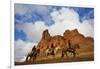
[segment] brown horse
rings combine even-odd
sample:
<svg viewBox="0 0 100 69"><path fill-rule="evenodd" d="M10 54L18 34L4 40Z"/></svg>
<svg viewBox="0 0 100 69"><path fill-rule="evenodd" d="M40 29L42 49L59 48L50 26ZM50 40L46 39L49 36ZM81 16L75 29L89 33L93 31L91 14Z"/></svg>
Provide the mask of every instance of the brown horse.
<svg viewBox="0 0 100 69"><path fill-rule="evenodd" d="M63 58L65 54L67 57L67 53L71 53L73 56L74 57L75 57L77 53L76 52L77 49L80 49L80 46L78 44L72 45L71 48L66 48L68 47L62 48L62 56Z"/></svg>

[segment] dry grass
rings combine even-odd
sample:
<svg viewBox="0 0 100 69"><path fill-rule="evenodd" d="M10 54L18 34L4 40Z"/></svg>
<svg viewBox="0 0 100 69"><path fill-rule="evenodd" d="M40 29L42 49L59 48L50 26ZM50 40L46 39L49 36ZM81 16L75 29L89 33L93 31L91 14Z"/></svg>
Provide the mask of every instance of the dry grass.
<svg viewBox="0 0 100 69"><path fill-rule="evenodd" d="M84 52L82 53L81 53L75 57L73 57L69 54L67 58L66 56L63 58L62 59L60 54L59 54L55 56L51 56L53 55L46 57L47 56L43 57L37 57L37 59L33 62L28 62L30 61L26 62L15 62L15 65L23 65L36 64L41 64L52 63L56 63L69 62L74 62L87 61L93 61L94 59L94 53L92 52Z"/></svg>

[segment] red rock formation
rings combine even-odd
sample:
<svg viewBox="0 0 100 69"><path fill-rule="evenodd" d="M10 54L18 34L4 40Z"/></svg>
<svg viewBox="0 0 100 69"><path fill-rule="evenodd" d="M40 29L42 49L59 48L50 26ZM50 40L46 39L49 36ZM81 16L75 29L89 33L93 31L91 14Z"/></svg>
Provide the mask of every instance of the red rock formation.
<svg viewBox="0 0 100 69"><path fill-rule="evenodd" d="M51 46L52 43L56 48L56 46L65 47L63 46L68 46L68 40L72 41L71 42L71 44L79 44L81 48L81 51L93 51L94 41L94 39L90 37L86 37L79 33L77 29L71 30L66 30L63 34L63 36L58 35L52 36L51 37L47 29L44 31L43 32L42 37L39 43L38 44L38 48L39 48L41 53L43 53L47 48Z"/></svg>
<svg viewBox="0 0 100 69"><path fill-rule="evenodd" d="M40 52L43 52L49 45L49 44L51 37L47 29L44 31L43 32L42 37L39 43L38 42L38 47L40 50Z"/></svg>

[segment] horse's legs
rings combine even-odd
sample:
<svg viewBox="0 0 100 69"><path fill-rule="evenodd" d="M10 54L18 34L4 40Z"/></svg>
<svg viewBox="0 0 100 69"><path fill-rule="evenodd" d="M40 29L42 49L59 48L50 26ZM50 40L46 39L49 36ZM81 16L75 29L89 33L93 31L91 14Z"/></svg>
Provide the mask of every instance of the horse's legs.
<svg viewBox="0 0 100 69"><path fill-rule="evenodd" d="M63 52L61 56L63 59L64 55Z"/></svg>
<svg viewBox="0 0 100 69"><path fill-rule="evenodd" d="M50 53L47 53L47 57L49 54Z"/></svg>
<svg viewBox="0 0 100 69"><path fill-rule="evenodd" d="M73 51L73 57L77 56L76 55L75 51L74 53Z"/></svg>
<svg viewBox="0 0 100 69"><path fill-rule="evenodd" d="M55 55L54 51L50 53L54 58Z"/></svg>
<svg viewBox="0 0 100 69"><path fill-rule="evenodd" d="M63 59L64 55L64 51L62 49L62 54L61 56Z"/></svg>
<svg viewBox="0 0 100 69"><path fill-rule="evenodd" d="M79 54L80 53L76 52L76 55L79 56Z"/></svg>
<svg viewBox="0 0 100 69"><path fill-rule="evenodd" d="M67 53L66 51L66 56L68 56Z"/></svg>
<svg viewBox="0 0 100 69"><path fill-rule="evenodd" d="M36 51L32 57L32 62L34 62L35 61L37 56L37 52Z"/></svg>
<svg viewBox="0 0 100 69"><path fill-rule="evenodd" d="M34 60L35 60L33 56L32 57L32 62L34 62Z"/></svg>
<svg viewBox="0 0 100 69"><path fill-rule="evenodd" d="M28 61L29 54L28 56L27 54L26 61Z"/></svg>
<svg viewBox="0 0 100 69"><path fill-rule="evenodd" d="M70 52L71 55L73 55L73 52Z"/></svg>
<svg viewBox="0 0 100 69"><path fill-rule="evenodd" d="M32 56L31 55L29 61L33 60L32 59Z"/></svg>
<svg viewBox="0 0 100 69"><path fill-rule="evenodd" d="M55 57L55 53L51 54L54 56L52 57Z"/></svg>

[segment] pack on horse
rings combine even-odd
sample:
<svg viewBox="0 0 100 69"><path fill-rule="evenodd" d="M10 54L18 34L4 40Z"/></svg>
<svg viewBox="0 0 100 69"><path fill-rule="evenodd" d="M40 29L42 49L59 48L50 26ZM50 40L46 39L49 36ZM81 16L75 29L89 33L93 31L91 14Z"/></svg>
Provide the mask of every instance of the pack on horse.
<svg viewBox="0 0 100 69"><path fill-rule="evenodd" d="M77 44L71 45L70 40L68 42L69 47L68 48L66 47L62 48L62 56L63 58L65 54L67 57L67 53L71 53L73 56L74 57L75 57L77 53L76 52L77 49L80 49L80 46Z"/></svg>
<svg viewBox="0 0 100 69"><path fill-rule="evenodd" d="M30 60L34 61L36 58L39 52L39 49L35 48L37 47L35 46L31 49L33 50L29 53L28 54L26 58L26 61L30 61Z"/></svg>

